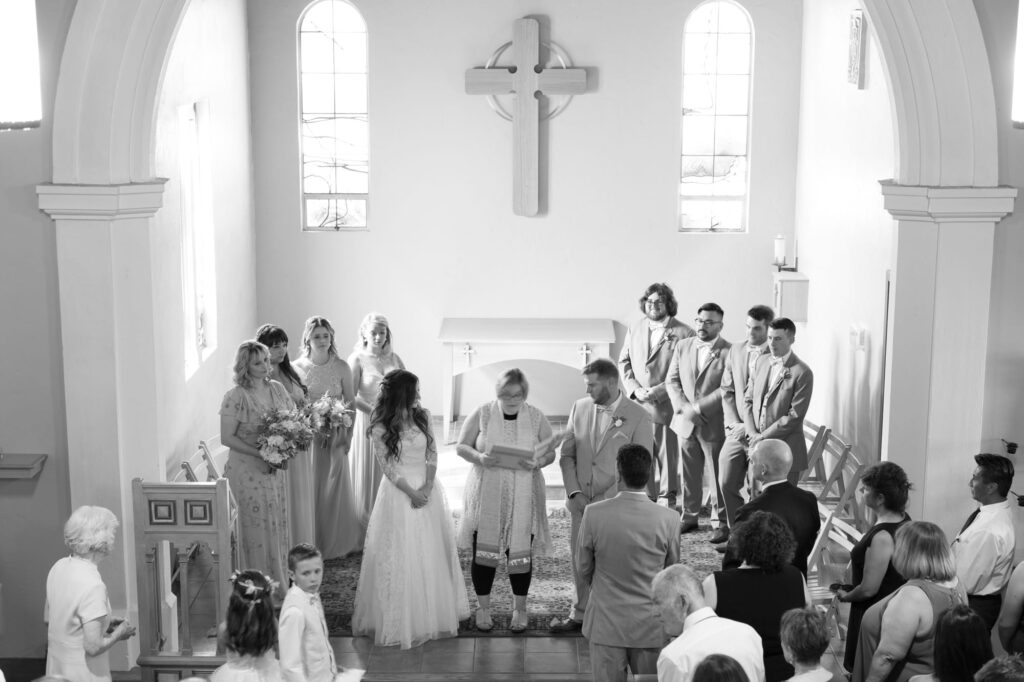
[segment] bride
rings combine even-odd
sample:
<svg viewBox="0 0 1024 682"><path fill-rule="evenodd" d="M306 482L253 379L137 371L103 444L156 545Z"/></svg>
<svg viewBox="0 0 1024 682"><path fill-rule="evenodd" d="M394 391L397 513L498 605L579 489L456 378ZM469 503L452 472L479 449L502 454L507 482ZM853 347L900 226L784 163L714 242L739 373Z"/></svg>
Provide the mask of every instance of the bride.
<svg viewBox="0 0 1024 682"><path fill-rule="evenodd" d="M451 514L441 484L435 480L438 453L431 430L429 413L419 405L419 381L413 373L401 369L388 372L381 381L379 394L370 418L369 434L373 452L385 472L369 521L352 624L354 636L373 636L377 645L400 645L404 650L433 639L457 636L459 621L469 618L469 604L455 544Z"/></svg>

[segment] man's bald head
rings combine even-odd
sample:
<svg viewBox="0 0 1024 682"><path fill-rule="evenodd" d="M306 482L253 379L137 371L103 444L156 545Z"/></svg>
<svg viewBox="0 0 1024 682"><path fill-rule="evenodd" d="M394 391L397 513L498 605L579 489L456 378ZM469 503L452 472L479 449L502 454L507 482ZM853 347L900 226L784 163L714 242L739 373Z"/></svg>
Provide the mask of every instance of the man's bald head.
<svg viewBox="0 0 1024 682"><path fill-rule="evenodd" d="M785 441L774 439L766 439L758 442L753 449L750 456L754 469L754 475L763 482L768 482L785 479L788 475L792 466L793 458L790 448Z"/></svg>

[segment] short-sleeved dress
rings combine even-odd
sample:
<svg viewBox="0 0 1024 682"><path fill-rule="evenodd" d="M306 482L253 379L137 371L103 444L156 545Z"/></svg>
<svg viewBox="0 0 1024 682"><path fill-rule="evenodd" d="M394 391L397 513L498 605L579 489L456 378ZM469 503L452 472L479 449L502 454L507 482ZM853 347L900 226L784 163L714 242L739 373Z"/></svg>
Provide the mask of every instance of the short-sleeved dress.
<svg viewBox="0 0 1024 682"><path fill-rule="evenodd" d="M366 433L369 423L369 415L357 409L355 421L352 446L349 457L352 477L354 505L361 522L361 536L365 537L366 528L383 476L383 471L373 454L369 438ZM359 384L355 389L359 397L371 406L375 404L383 376L394 369L404 369L404 363L396 353L391 352L379 357L368 353L354 353L349 360L349 365L354 369L359 366Z"/></svg>
<svg viewBox="0 0 1024 682"><path fill-rule="evenodd" d="M861 622L867 609L894 592L907 581L893 567L891 558L876 594L872 597L862 601L850 602L850 611L844 660L844 668L849 671L853 669ZM852 584L856 586L862 583L867 551L876 535L881 532L887 532L893 537L900 526L910 520L909 516L905 516L900 522L880 523L873 526L850 551Z"/></svg>
<svg viewBox="0 0 1024 682"><path fill-rule="evenodd" d="M883 615L891 600L902 590L912 586L921 589L931 602L933 614L933 623L930 631L919 637L915 637L904 659L896 663L887 679L887 682L905 682L915 675L931 673L934 667L934 643L935 625L943 612L955 605L966 603L966 596L961 586L945 587L930 581L915 579L909 581L895 592L869 608L862 619L852 679L855 682L863 682L869 673L873 656L880 641Z"/></svg>
<svg viewBox="0 0 1024 682"><path fill-rule="evenodd" d="M259 458L230 449L224 472L238 505L239 539L239 559L241 567L263 571L284 586L288 586L287 553L292 545L288 501L288 472L284 470L272 470ZM220 409L220 415L236 419L239 424L235 435L246 443L255 447L260 418L270 410L294 408L293 402L284 386L276 381L269 381L271 402L263 403L252 390L237 385L226 393ZM283 598L286 587L279 587L278 597Z"/></svg>
<svg viewBox="0 0 1024 682"><path fill-rule="evenodd" d="M58 560L50 570L46 583L46 602L44 608L44 619L47 623L47 643L46 675L64 676L73 682L98 682L111 680L108 651L96 656L86 656L84 646L84 623L100 619L101 631L106 632L111 611L106 589L95 563L79 557L71 556Z"/></svg>

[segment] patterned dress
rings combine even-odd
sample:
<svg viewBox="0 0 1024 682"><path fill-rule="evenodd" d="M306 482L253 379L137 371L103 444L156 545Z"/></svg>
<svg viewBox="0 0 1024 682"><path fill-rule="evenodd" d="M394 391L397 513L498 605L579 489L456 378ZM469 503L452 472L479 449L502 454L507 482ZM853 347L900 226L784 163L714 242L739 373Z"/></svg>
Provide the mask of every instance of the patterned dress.
<svg viewBox="0 0 1024 682"><path fill-rule="evenodd" d="M426 506L413 508L410 498L393 483L403 477L414 489L424 485L428 463L437 464L436 448L427 449L427 438L417 429L411 429L402 434L399 460L386 460L384 443L376 436L372 442L375 455L381 463L387 480L383 482L369 522L352 624L353 634L357 636L373 636L377 645L399 645L404 649L419 645L429 640L457 636L459 621L469 618L469 604L455 543L451 515L441 483L436 479Z"/></svg>
<svg viewBox="0 0 1024 682"><path fill-rule="evenodd" d="M287 554L291 546L291 538L288 501L288 471L272 470L259 458L231 449L224 472L238 506L239 537L239 558L241 567L263 571L282 585L287 586ZM239 421L235 435L247 444L255 447L258 428L262 415L271 410L293 408L294 404L284 387L276 381L270 381L270 402L264 403L253 390L237 386L228 391L223 400L219 414ZM279 588L278 596L283 598L285 588Z"/></svg>
<svg viewBox="0 0 1024 682"><path fill-rule="evenodd" d="M361 526L361 537L365 537L366 528L383 476L383 471L373 454L369 437L365 434L369 424L369 415L357 409L353 435L352 447L350 454L355 509L360 518ZM375 404L383 376L394 369L404 369L404 364L398 355L392 352L380 357L367 353L354 353L348 361L354 372L358 365L359 383L356 389L359 398L372 406Z"/></svg>
<svg viewBox="0 0 1024 682"><path fill-rule="evenodd" d="M296 544L301 542L315 543L314 507L315 491L311 448L293 457L288 466L289 494L289 505L292 543ZM278 380L283 384L297 406L304 405L307 399L302 387L282 375Z"/></svg>
<svg viewBox="0 0 1024 682"><path fill-rule="evenodd" d="M355 510L348 451L350 434L346 433L329 439L315 437L312 446L316 543L326 559L342 557L361 548L361 526ZM314 364L306 357L298 359L293 365L308 388L310 401L318 400L327 392L334 399L352 398L346 392L346 383L350 381L350 372L345 361L332 355L329 361L321 365Z"/></svg>

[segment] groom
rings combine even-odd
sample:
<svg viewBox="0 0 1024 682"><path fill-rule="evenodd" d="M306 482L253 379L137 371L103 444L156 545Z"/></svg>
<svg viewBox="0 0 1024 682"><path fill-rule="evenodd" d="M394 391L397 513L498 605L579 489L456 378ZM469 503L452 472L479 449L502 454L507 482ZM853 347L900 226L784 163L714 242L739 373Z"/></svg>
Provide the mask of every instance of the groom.
<svg viewBox="0 0 1024 682"><path fill-rule="evenodd" d="M648 413L623 395L618 387L619 377L617 366L608 359L600 358L586 365L582 370L588 396L575 402L570 411L561 449L560 465L571 519L570 549L573 555L573 569L576 591L576 602L567 618L552 620L551 632L566 633L581 630L590 588L582 579L575 555L583 512L590 503L614 497L618 491L617 452L621 446L631 443L642 445L648 452L652 451L654 435L653 423Z"/></svg>

